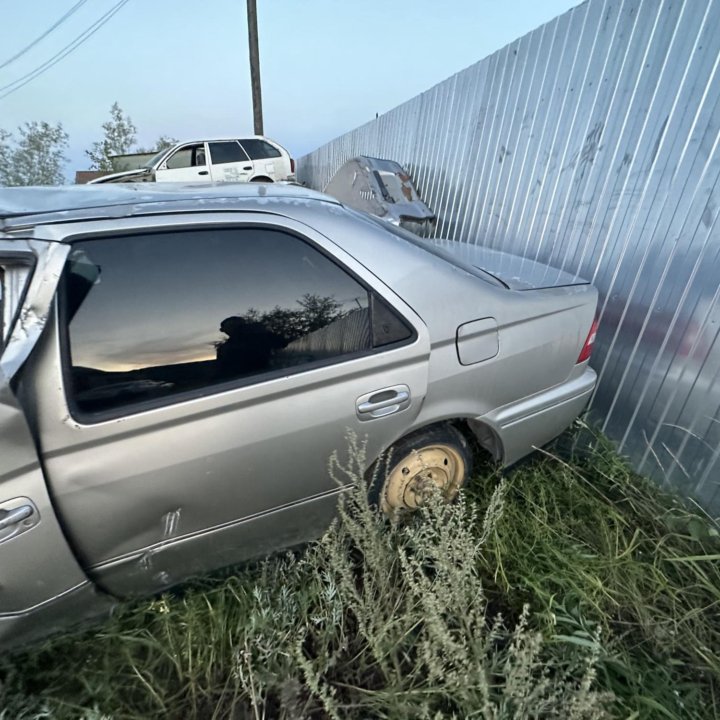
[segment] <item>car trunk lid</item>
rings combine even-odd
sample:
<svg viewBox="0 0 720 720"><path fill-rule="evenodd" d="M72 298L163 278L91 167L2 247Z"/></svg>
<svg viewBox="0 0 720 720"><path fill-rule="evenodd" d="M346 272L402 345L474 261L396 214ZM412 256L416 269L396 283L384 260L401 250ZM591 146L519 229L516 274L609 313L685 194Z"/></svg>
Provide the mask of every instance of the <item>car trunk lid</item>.
<svg viewBox="0 0 720 720"><path fill-rule="evenodd" d="M466 264L479 269L493 276L511 290L531 290L589 284L587 280L574 274L544 264L531 259L477 245L445 239L434 239L428 240L434 245Z"/></svg>

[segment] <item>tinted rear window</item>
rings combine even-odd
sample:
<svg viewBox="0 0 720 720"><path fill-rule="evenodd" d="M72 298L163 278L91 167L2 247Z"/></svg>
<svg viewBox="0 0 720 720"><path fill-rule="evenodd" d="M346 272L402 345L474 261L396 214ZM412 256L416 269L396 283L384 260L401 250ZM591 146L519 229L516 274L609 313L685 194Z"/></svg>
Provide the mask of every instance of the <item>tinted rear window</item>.
<svg viewBox="0 0 720 720"><path fill-rule="evenodd" d="M241 141L243 147L251 159L255 160L271 158L281 157L281 152L269 143L259 139L247 139Z"/></svg>
<svg viewBox="0 0 720 720"><path fill-rule="evenodd" d="M212 163L216 164L221 164L247 161L247 157L237 141L223 141L221 142L210 142L209 145Z"/></svg>

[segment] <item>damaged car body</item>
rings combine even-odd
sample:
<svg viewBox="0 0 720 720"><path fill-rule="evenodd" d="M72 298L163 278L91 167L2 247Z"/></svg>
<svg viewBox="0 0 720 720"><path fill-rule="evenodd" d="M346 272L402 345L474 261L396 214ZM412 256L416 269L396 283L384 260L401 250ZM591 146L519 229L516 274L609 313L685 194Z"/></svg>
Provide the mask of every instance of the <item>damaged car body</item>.
<svg viewBox="0 0 720 720"><path fill-rule="evenodd" d="M248 185L176 188L142 185L0 190L0 647L13 647L109 610L124 598L156 593L193 576L318 537L333 519L343 487L327 475L328 456L346 449L348 429L367 441L367 460L380 470L372 501L385 513L413 511L431 483L450 499L470 474L469 441L473 438L499 462L508 466L558 435L583 410L596 381L587 359L593 342L597 292L587 281L539 267L527 273L509 258L494 257L496 275L482 267L484 260L448 243L441 247L300 186Z"/></svg>
<svg viewBox="0 0 720 720"><path fill-rule="evenodd" d="M401 165L394 161L364 156L359 156L347 162L337 171L325 188L324 192L334 197L348 207L371 214L396 225L403 223L409 224L413 229L435 220L435 216L431 209L422 201L409 175Z"/></svg>

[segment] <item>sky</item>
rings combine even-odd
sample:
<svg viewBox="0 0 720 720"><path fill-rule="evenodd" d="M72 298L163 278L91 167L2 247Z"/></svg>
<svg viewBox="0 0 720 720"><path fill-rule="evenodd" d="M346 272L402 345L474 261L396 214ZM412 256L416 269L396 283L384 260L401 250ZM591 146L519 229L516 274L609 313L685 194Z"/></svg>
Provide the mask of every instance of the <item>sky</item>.
<svg viewBox="0 0 720 720"><path fill-rule="evenodd" d="M137 145L151 146L161 134L184 140L253 133L252 106L249 73L246 1L240 0L103 0L0 0L0 128L12 132L25 121L61 122L70 137L67 174L90 167L83 151L102 137L102 123L108 120L111 105L117 101L137 127ZM579 0L356 0L257 0L264 131L298 157L391 109L579 4ZM15 83L41 67L117 7L114 13L68 55L15 91ZM76 6L70 16L18 58L12 59Z"/></svg>

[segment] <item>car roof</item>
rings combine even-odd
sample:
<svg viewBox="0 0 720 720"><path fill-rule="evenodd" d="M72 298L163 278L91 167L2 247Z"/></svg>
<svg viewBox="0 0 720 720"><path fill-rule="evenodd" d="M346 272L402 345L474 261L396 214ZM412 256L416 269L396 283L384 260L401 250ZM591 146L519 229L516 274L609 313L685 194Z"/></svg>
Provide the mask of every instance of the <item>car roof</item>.
<svg viewBox="0 0 720 720"><path fill-rule="evenodd" d="M79 185L73 186L0 188L0 230L50 223L121 216L156 210L165 212L197 210L199 205L206 205L208 210L267 210L268 200L287 205L300 201L317 202L339 205L337 200L299 185L279 183L224 183L202 184L154 183L119 183L110 185Z"/></svg>
<svg viewBox="0 0 720 720"><path fill-rule="evenodd" d="M192 143L210 142L233 141L251 140L254 139L270 141L271 143L279 145L279 143L268 136L248 134L244 134L242 135L226 135L193 139L189 139L181 140L168 147L167 149L181 145Z"/></svg>

